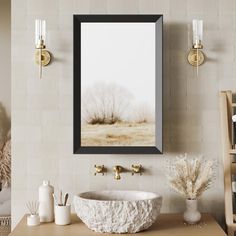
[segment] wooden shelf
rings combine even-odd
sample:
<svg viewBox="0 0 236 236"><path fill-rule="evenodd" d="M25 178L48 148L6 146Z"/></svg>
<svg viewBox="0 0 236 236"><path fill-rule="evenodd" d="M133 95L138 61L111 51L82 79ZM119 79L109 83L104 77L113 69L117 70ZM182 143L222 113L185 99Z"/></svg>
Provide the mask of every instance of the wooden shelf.
<svg viewBox="0 0 236 236"><path fill-rule="evenodd" d="M230 149L229 153L232 154L236 154L236 149Z"/></svg>
<svg viewBox="0 0 236 236"><path fill-rule="evenodd" d="M232 163L231 166L231 174L232 174L236 175L236 163Z"/></svg>
<svg viewBox="0 0 236 236"><path fill-rule="evenodd" d="M225 207L225 218L227 226L228 236L234 236L234 231L236 231L235 215L233 213L233 208L232 187L232 174L236 174L236 163L232 162L231 155L236 155L236 149L231 149L233 142L233 138L232 120L233 108L236 107L236 103L232 102L232 91L221 91L220 94L220 105L221 127L222 149L223 153L222 154L223 159L224 177L224 185Z"/></svg>
<svg viewBox="0 0 236 236"><path fill-rule="evenodd" d="M160 214L156 222L148 229L144 231L137 234L122 234L128 236L132 236L136 235L141 236L168 236L172 235L177 236L204 236L208 235L221 236L226 236L225 232L222 229L217 223L211 215L207 214L203 214L200 222L196 225L188 225L183 222L183 214ZM86 227L84 223L81 222L75 214L72 214L72 224L64 226L59 226L54 223L43 223L38 226L27 226L26 219L26 215L23 218L9 236L43 236L47 235L52 236L73 236L77 235L86 236L113 236L119 234L108 234L96 233Z"/></svg>

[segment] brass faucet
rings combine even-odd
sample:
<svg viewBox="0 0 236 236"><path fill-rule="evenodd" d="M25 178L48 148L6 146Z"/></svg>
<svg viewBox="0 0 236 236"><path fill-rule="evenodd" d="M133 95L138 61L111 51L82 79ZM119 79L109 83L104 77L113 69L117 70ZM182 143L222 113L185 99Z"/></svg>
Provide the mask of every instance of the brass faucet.
<svg viewBox="0 0 236 236"><path fill-rule="evenodd" d="M114 166L114 168L113 168L115 173L115 177L113 177L117 180L120 180L121 179L120 174L121 173L123 168L120 166Z"/></svg>
<svg viewBox="0 0 236 236"><path fill-rule="evenodd" d="M142 174L142 165L140 164L138 165L132 165L132 175L139 173L141 176Z"/></svg>

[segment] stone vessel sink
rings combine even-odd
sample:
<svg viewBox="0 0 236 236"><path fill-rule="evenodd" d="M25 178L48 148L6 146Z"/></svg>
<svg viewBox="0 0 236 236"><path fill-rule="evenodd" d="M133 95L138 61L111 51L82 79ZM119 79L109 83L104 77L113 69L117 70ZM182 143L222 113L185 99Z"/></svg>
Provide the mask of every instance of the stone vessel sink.
<svg viewBox="0 0 236 236"><path fill-rule="evenodd" d="M88 228L97 232L110 233L135 233L146 229L150 227L156 220L159 214L162 203L162 197L155 193L138 191L93 191L91 192L85 192L74 196L74 202L75 210L79 218L86 224Z"/></svg>

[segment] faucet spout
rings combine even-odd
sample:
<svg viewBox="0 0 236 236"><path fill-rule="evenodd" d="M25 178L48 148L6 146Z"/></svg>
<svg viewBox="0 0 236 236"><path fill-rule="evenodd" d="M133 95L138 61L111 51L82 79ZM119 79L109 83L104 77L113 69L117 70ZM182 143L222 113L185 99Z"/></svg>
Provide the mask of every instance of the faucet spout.
<svg viewBox="0 0 236 236"><path fill-rule="evenodd" d="M115 177L113 177L117 180L120 180L121 178L120 174L122 171L122 167L120 166L114 166Z"/></svg>

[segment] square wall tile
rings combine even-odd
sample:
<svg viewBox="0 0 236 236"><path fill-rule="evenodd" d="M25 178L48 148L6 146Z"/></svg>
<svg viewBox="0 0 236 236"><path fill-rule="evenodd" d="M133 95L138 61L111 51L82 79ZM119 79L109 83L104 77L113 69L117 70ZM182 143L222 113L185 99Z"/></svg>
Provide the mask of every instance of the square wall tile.
<svg viewBox="0 0 236 236"><path fill-rule="evenodd" d="M90 0L90 12L93 13L107 13L107 0Z"/></svg>
<svg viewBox="0 0 236 236"><path fill-rule="evenodd" d="M118 13L122 14L133 13L138 13L139 11L139 5L137 0L107 0L107 9L109 13Z"/></svg>
<svg viewBox="0 0 236 236"><path fill-rule="evenodd" d="M51 1L43 0L38 1L36 0L29 0L31 1L27 1L27 11L31 13L32 14L38 14L51 15L58 14L59 12L59 2L61 1L55 0L49 0Z"/></svg>

